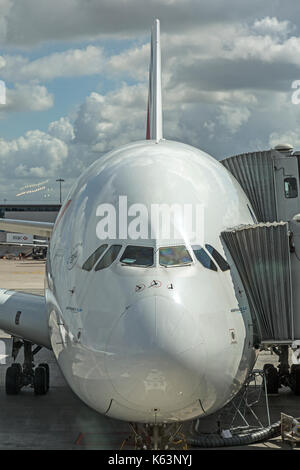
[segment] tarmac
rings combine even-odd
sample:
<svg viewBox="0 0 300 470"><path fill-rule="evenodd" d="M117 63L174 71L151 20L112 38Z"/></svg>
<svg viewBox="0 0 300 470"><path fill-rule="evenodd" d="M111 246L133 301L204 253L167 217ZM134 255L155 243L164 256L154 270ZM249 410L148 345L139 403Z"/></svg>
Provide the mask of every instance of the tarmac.
<svg viewBox="0 0 300 470"><path fill-rule="evenodd" d="M50 367L50 390L46 396L36 396L31 388L27 387L23 388L18 396L7 396L5 392L5 371L12 361L10 357L0 362L0 450L34 449L73 450L93 449L100 450L119 450L123 444L123 449L134 449L129 440L124 446L124 441L130 436L130 429L127 423L105 417L86 406L71 390L63 377L51 351L43 349L36 356L36 363L47 362ZM4 260L0 259L0 287L43 295L45 262L32 260ZM300 397L294 395L290 389L286 387L281 388L278 395L269 397L268 408L266 406L265 393L259 393L261 389L258 376L258 386L251 388L253 400L260 396L259 402L251 408L258 418L253 418L252 411L245 416L248 422L257 423L257 419L264 426L278 421L282 412L294 417L300 417ZM279 436L266 441L255 444L231 447L225 449L270 450L292 449L289 444ZM219 413L200 420L198 424L198 430L202 433L216 432L217 428L217 421L221 419ZM255 368L262 369L265 363L276 363L278 357L268 350L260 352ZM12 340L8 335L0 330L0 343L5 344L6 354L10 354ZM195 423L187 423L183 430L186 437L190 437L190 432ZM234 415L227 412L226 419L230 421ZM22 362L21 352L17 362ZM245 424L237 420L234 424ZM296 446L294 450L300 450L300 446Z"/></svg>

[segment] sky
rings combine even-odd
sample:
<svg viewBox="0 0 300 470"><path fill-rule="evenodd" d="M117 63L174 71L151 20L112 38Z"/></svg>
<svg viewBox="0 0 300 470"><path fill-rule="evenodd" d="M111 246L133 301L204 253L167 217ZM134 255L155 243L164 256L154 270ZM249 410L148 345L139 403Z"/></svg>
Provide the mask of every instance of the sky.
<svg viewBox="0 0 300 470"><path fill-rule="evenodd" d="M300 10L296 1L259 0L82 0L0 0L0 79L6 86L6 104L0 103L0 202L35 202L56 203L59 199L59 187L56 179L63 178L63 197L86 168L105 153L123 144L145 138L149 59L150 29L155 18L160 18L161 28L164 138L184 142L206 151L218 160L234 154L268 149L279 143L288 143L300 150L300 99L295 100L296 84L300 86Z"/></svg>

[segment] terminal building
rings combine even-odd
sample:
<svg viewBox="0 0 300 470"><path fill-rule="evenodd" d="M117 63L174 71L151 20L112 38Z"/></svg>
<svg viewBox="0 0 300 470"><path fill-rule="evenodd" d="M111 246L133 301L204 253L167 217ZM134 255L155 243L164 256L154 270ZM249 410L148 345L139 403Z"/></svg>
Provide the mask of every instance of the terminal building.
<svg viewBox="0 0 300 470"><path fill-rule="evenodd" d="M37 221L40 222L49 222L54 223L61 206L61 204L36 204L25 203L21 204L0 204L0 218ZM8 232L0 230L0 258L9 254L16 255L21 251L26 254L30 254L32 251L32 244L38 244L42 242L41 237L32 235L8 233ZM17 245L22 246L22 249Z"/></svg>
<svg viewBox="0 0 300 470"><path fill-rule="evenodd" d="M56 218L62 204L35 204L25 203L23 204L0 204L0 218L16 219L21 220L28 220L44 222L55 222Z"/></svg>

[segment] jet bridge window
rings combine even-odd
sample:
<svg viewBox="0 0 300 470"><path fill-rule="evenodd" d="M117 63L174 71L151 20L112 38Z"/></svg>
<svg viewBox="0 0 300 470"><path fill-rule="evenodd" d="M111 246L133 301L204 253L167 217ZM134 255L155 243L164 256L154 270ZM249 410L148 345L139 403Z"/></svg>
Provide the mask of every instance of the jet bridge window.
<svg viewBox="0 0 300 470"><path fill-rule="evenodd" d="M85 262L82 267L82 269L87 271L91 271L91 270L100 257L108 247L108 244L103 244L95 250Z"/></svg>
<svg viewBox="0 0 300 470"><path fill-rule="evenodd" d="M230 267L226 260L222 257L222 256L215 248L208 244L206 244L205 247L214 259L222 271L225 271L230 269Z"/></svg>
<svg viewBox="0 0 300 470"><path fill-rule="evenodd" d="M104 269L108 267L114 262L118 255L122 247L122 245L112 245L107 251L100 261L98 263L95 268L95 271L98 271Z"/></svg>
<svg viewBox="0 0 300 470"><path fill-rule="evenodd" d="M284 187L285 197L288 198L294 198L298 197L298 194L297 181L295 177L288 177L284 179Z"/></svg>
<svg viewBox="0 0 300 470"><path fill-rule="evenodd" d="M184 245L179 246L175 246L163 247L159 249L159 264L163 266L180 266L190 264L192 263L192 259L187 249Z"/></svg>
<svg viewBox="0 0 300 470"><path fill-rule="evenodd" d="M153 265L154 255L154 250L152 247L134 246L130 245L126 247L126 248L120 260L120 262L129 266L149 267Z"/></svg>
<svg viewBox="0 0 300 470"><path fill-rule="evenodd" d="M218 271L217 267L213 261L207 253L201 246L197 245L196 246L192 246L194 253L199 262L206 268L216 271Z"/></svg>

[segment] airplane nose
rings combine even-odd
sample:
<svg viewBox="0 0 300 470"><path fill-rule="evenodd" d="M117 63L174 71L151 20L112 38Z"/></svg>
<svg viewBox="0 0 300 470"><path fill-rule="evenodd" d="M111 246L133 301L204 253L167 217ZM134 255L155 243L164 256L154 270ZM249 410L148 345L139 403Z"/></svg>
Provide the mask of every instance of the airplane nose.
<svg viewBox="0 0 300 470"><path fill-rule="evenodd" d="M171 411L191 403L205 371L205 349L198 318L190 313L181 305L163 296L154 296L144 298L130 306L122 316L112 331L107 347L106 364L107 373L118 397L127 405L149 410L162 409L166 411Z"/></svg>

